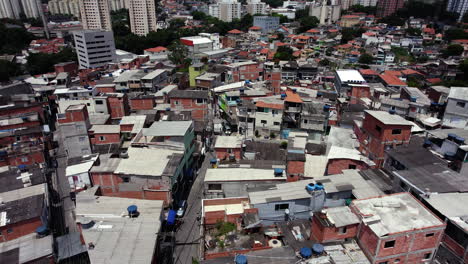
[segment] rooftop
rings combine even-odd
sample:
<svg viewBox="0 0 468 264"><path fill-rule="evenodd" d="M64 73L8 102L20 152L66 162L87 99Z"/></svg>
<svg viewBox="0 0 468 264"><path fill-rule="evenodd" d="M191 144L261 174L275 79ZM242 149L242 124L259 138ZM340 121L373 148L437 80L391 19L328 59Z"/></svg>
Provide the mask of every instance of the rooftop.
<svg viewBox="0 0 468 264"><path fill-rule="evenodd" d="M92 220L93 226L86 228L83 227L82 231L83 237L86 243L93 243L94 249L88 251L89 256L92 263L113 263L117 264L138 263L151 263L155 250L157 239L157 235L160 229L161 223L161 213L163 209L163 201L120 198L114 197L98 196L94 196L95 188L77 194L76 207L77 222L84 224L89 224ZM139 213L138 217L134 218L128 218L127 206L136 205Z"/></svg>
<svg viewBox="0 0 468 264"><path fill-rule="evenodd" d="M466 231L468 231L468 208L466 205L466 201L468 201L468 193L457 193L431 193L429 197L424 198L427 203L440 213L458 225Z"/></svg>
<svg viewBox="0 0 468 264"><path fill-rule="evenodd" d="M241 181L269 181L267 180L276 181L285 181L286 177L284 173L280 176L276 176L273 169L263 169L241 168L218 168L216 169L208 169L204 181L207 182L218 182Z"/></svg>
<svg viewBox="0 0 468 264"><path fill-rule="evenodd" d="M32 233L12 240L0 243L0 261L3 263L30 263L35 261L41 258L51 256L53 255L53 236L51 235L40 238L38 238L36 233Z"/></svg>
<svg viewBox="0 0 468 264"><path fill-rule="evenodd" d="M198 98L204 99L208 99L209 96L208 91L196 90L173 90L169 92L169 98L187 98L200 99Z"/></svg>
<svg viewBox="0 0 468 264"><path fill-rule="evenodd" d="M152 176L161 176L170 161L173 154L180 154L183 152L179 151L171 150L159 148L158 149L146 148L136 148L130 147L127 152L129 157L121 160L114 173L119 174L135 175Z"/></svg>
<svg viewBox="0 0 468 264"><path fill-rule="evenodd" d="M119 124L122 125L133 125L133 127L131 133L136 134L140 132L140 131L144 126L146 120L146 116L144 115L132 115L128 116L123 116Z"/></svg>
<svg viewBox="0 0 468 264"><path fill-rule="evenodd" d="M357 211L362 219L363 223L367 225L378 237L384 237L396 233L416 230L419 229L446 225L441 220L434 215L409 193L400 193L396 194L361 200L354 200L351 205L358 210Z"/></svg>
<svg viewBox="0 0 468 264"><path fill-rule="evenodd" d="M324 209L321 212L326 214L328 222L330 222L334 226L339 228L344 226L361 223L358 217L351 210L348 206L339 206L341 207L336 207Z"/></svg>
<svg viewBox="0 0 468 264"><path fill-rule="evenodd" d="M119 134L120 132L120 126L118 125L94 125L88 130L93 132L96 134Z"/></svg>
<svg viewBox="0 0 468 264"><path fill-rule="evenodd" d="M403 125L412 126L412 124L401 116L395 114L391 114L385 111L384 111L365 110L367 111L364 112L375 118L381 122L386 125Z"/></svg>
<svg viewBox="0 0 468 264"><path fill-rule="evenodd" d="M346 82L357 83L364 83L365 81L361 74L356 70L336 70L336 72L341 82L346 83Z"/></svg>
<svg viewBox="0 0 468 264"><path fill-rule="evenodd" d="M452 87L451 86L449 95L448 97L453 99L457 99L461 100L468 101L468 87Z"/></svg>
<svg viewBox="0 0 468 264"><path fill-rule="evenodd" d="M154 137L165 136L184 136L189 130L192 126L193 121L162 121L158 122L154 122L150 127L151 128L144 128L143 131L143 136L150 136Z"/></svg>
<svg viewBox="0 0 468 264"><path fill-rule="evenodd" d="M242 146L242 139L236 136L217 136L216 138L216 142L214 148L241 148Z"/></svg>

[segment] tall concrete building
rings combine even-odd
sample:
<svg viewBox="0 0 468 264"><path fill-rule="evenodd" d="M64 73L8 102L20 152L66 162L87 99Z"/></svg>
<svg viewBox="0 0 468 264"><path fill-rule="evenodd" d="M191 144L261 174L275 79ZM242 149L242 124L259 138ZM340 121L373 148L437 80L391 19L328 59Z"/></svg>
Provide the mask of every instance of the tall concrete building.
<svg viewBox="0 0 468 264"><path fill-rule="evenodd" d="M128 8L128 5L126 0L110 0L110 6L112 11L116 11L120 9Z"/></svg>
<svg viewBox="0 0 468 264"><path fill-rule="evenodd" d="M0 18L20 19L20 14L24 14L27 18L36 18L40 17L41 6L41 2L36 0L0 0Z"/></svg>
<svg viewBox="0 0 468 264"><path fill-rule="evenodd" d="M354 5L371 6L377 6L377 2L379 1L375 0L352 0L350 5Z"/></svg>
<svg viewBox="0 0 468 264"><path fill-rule="evenodd" d="M112 31L90 30L86 30L82 31L77 31L73 32L74 34L75 46L77 52L78 60L80 68L97 68L106 66L109 63L114 62L116 58L115 51L115 46L114 39Z"/></svg>
<svg viewBox="0 0 468 264"><path fill-rule="evenodd" d="M240 19L241 17L241 3L237 2L237 0L223 0L215 4L213 4L209 6L209 15L215 17L216 17L221 20L227 22L232 22L233 19Z"/></svg>
<svg viewBox="0 0 468 264"><path fill-rule="evenodd" d="M468 9L468 0L448 0L447 7L447 11L451 12L455 12L459 14L459 16L458 21L462 21L461 20Z"/></svg>
<svg viewBox="0 0 468 264"><path fill-rule="evenodd" d="M310 16L314 16L318 18L320 22L321 25L329 24L334 23L340 19L341 9L341 7L337 0L330 1L332 2L328 4L327 0L323 0L321 3L317 2L316 2L310 6L309 12Z"/></svg>
<svg viewBox="0 0 468 264"><path fill-rule="evenodd" d="M80 0L79 3L80 6L81 20L84 29L99 30L104 30L111 31L112 29L111 25L110 12L110 4L108 0Z"/></svg>
<svg viewBox="0 0 468 264"><path fill-rule="evenodd" d="M267 14L267 4L258 0L248 0L247 3L247 13L251 14L249 15L262 14Z"/></svg>
<svg viewBox="0 0 468 264"><path fill-rule="evenodd" d="M279 28L280 21L279 17L267 16L254 16L253 26L256 26L261 28L262 33L271 33L275 31Z"/></svg>
<svg viewBox="0 0 468 264"><path fill-rule="evenodd" d="M79 0L50 0L48 3L48 9L51 14L69 14L74 16L75 17L80 18L81 16L80 9Z"/></svg>
<svg viewBox="0 0 468 264"><path fill-rule="evenodd" d="M380 18L389 16L393 14L398 10L402 8L403 8L405 0L378 0L377 7L376 16Z"/></svg>
<svg viewBox="0 0 468 264"><path fill-rule="evenodd" d="M155 0L128 0L129 15L130 19L131 32L137 35L144 36L148 34L149 32L157 30L156 7Z"/></svg>

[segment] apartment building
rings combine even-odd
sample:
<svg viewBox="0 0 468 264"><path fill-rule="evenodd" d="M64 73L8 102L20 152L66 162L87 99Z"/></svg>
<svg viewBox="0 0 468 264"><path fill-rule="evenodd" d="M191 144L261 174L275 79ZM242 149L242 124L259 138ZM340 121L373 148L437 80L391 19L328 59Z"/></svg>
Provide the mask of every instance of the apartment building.
<svg viewBox="0 0 468 264"><path fill-rule="evenodd" d="M259 0L251 0L247 1L247 12L252 15L261 14L267 14L267 4Z"/></svg>
<svg viewBox="0 0 468 264"><path fill-rule="evenodd" d="M134 34L142 36L146 36L149 32L157 30L156 7L155 0L129 0L128 5L130 21L131 30Z"/></svg>
<svg viewBox="0 0 468 264"><path fill-rule="evenodd" d="M237 2L237 0L224 0L216 4L213 4L209 6L209 15L215 17L216 17L221 20L227 22L232 22L233 19L240 19L241 17L241 3Z"/></svg>
<svg viewBox="0 0 468 264"><path fill-rule="evenodd" d="M69 158L74 157L80 157L84 155L88 155L92 153L90 141L88 135L88 131L91 127L87 110L86 105L70 105L66 110L64 114L58 114L58 121L60 128L66 153Z"/></svg>
<svg viewBox="0 0 468 264"><path fill-rule="evenodd" d="M80 6L81 20L84 29L105 30L111 31L112 29L110 15L110 5L108 0L80 0L79 3Z"/></svg>
<svg viewBox="0 0 468 264"><path fill-rule="evenodd" d="M111 31L91 30L85 30L83 31L75 31L74 33L75 45L77 52L79 63L80 68L88 69L91 68L97 68L105 66L109 63L115 61L115 46L113 34Z"/></svg>
<svg viewBox="0 0 468 264"><path fill-rule="evenodd" d="M76 17L80 18L81 16L80 9L79 0L50 0L48 3L48 9L51 14L70 14Z"/></svg>
<svg viewBox="0 0 468 264"><path fill-rule="evenodd" d="M27 18L39 18L41 9L40 1L34 0L0 0L0 18L20 19L20 14L24 14Z"/></svg>

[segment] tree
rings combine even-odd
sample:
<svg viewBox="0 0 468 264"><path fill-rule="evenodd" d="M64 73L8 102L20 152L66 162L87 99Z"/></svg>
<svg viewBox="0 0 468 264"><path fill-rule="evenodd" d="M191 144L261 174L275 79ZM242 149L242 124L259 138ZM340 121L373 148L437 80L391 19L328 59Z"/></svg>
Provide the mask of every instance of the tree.
<svg viewBox="0 0 468 264"><path fill-rule="evenodd" d="M352 5L354 6L349 7L349 9L347 10L354 12L361 12L369 14L375 14L376 10L376 7L372 6Z"/></svg>
<svg viewBox="0 0 468 264"><path fill-rule="evenodd" d="M468 81L468 59L464 59L459 65L459 67L458 65L459 70L463 72L463 79L466 81Z"/></svg>
<svg viewBox="0 0 468 264"><path fill-rule="evenodd" d="M299 20L300 26L299 31L300 33L305 32L310 29L317 27L317 26L319 23L319 21L317 17L313 16L307 16L300 19Z"/></svg>
<svg viewBox="0 0 468 264"><path fill-rule="evenodd" d="M451 44L453 45L449 45L446 49L442 51L443 56L446 57L455 56L459 56L463 53L464 49L464 47L458 44Z"/></svg>
<svg viewBox="0 0 468 264"><path fill-rule="evenodd" d="M422 33L421 29L409 27L409 28L406 29L406 34L410 36L420 36Z"/></svg>
<svg viewBox="0 0 468 264"><path fill-rule="evenodd" d="M466 12L463 16L462 20L463 22L464 23L468 23L468 12Z"/></svg>
<svg viewBox="0 0 468 264"><path fill-rule="evenodd" d="M278 60L289 61L294 59L293 54L292 56L293 51L290 47L284 46L279 46L274 56L274 59Z"/></svg>
<svg viewBox="0 0 468 264"><path fill-rule="evenodd" d="M387 24L391 26L403 26L405 22L405 20L400 17L396 15L392 15L390 16L389 16L382 18L377 22L379 23L383 23Z"/></svg>
<svg viewBox="0 0 468 264"><path fill-rule="evenodd" d="M444 34L445 39L449 41L457 39L467 39L468 37L468 33L463 30L464 29L458 28L454 28L452 29L446 30Z"/></svg>
<svg viewBox="0 0 468 264"><path fill-rule="evenodd" d="M26 70L32 75L42 74L54 71L54 65L61 62L77 61L76 53L70 48L66 48L61 51L55 54L37 53L30 54L27 59Z"/></svg>
<svg viewBox="0 0 468 264"><path fill-rule="evenodd" d="M169 21L169 27L172 29L178 29L185 26L186 25L184 20L182 19L173 19Z"/></svg>
<svg viewBox="0 0 468 264"><path fill-rule="evenodd" d="M283 5L283 0L265 0L264 2L270 6L274 8L278 7Z"/></svg>
<svg viewBox="0 0 468 264"><path fill-rule="evenodd" d="M320 59L319 65L322 66L326 66L330 65L330 61L327 59L322 59L321 61Z"/></svg>
<svg viewBox="0 0 468 264"><path fill-rule="evenodd" d="M341 41L342 44L348 43L347 42L361 36L366 30L362 28L343 28L341 32L342 36Z"/></svg>
<svg viewBox="0 0 468 264"><path fill-rule="evenodd" d="M171 53L168 56L169 60L173 63L178 66L187 66L183 64L185 64L188 56L188 50L186 46L184 45L179 41L174 41L168 48Z"/></svg>
<svg viewBox="0 0 468 264"><path fill-rule="evenodd" d="M281 33L277 33L277 39L282 42L283 41L285 37L283 33L279 32Z"/></svg>
<svg viewBox="0 0 468 264"><path fill-rule="evenodd" d="M280 18L280 24L284 23L288 23L289 21L288 17L277 13L272 13L271 16L278 17Z"/></svg>
<svg viewBox="0 0 468 264"><path fill-rule="evenodd" d="M359 57L359 58L358 62L364 64L372 64L373 60L374 59L372 55L365 53L363 54Z"/></svg>
<svg viewBox="0 0 468 264"><path fill-rule="evenodd" d="M300 9L296 10L295 15L295 19L298 20L304 17L310 16L309 15L309 8L305 8L307 9Z"/></svg>
<svg viewBox="0 0 468 264"><path fill-rule="evenodd" d="M5 60L0 60L0 82L6 82L10 80L10 78L18 75L21 74L21 70L19 65L16 63Z"/></svg>
<svg viewBox="0 0 468 264"><path fill-rule="evenodd" d="M22 49L26 48L35 37L31 33L27 32L25 28L7 28L4 24L0 24L0 54L15 54L20 53Z"/></svg>

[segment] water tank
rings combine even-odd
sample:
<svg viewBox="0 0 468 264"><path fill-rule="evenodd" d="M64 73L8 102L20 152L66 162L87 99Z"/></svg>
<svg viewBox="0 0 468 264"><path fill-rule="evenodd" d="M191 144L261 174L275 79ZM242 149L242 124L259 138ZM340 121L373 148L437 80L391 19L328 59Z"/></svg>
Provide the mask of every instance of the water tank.
<svg viewBox="0 0 468 264"><path fill-rule="evenodd" d="M48 231L47 227L45 226L40 226L36 228L36 233L41 236L43 236L47 235Z"/></svg>
<svg viewBox="0 0 468 264"><path fill-rule="evenodd" d="M330 105L324 105L323 107L323 111L326 112L328 112L330 109Z"/></svg>
<svg viewBox="0 0 468 264"><path fill-rule="evenodd" d="M397 112L393 109L390 109L389 112L392 116L393 115Z"/></svg>
<svg viewBox="0 0 468 264"><path fill-rule="evenodd" d="M81 223L81 227L84 229L88 229L94 226L95 222L93 220L89 219L90 220L82 220Z"/></svg>
<svg viewBox="0 0 468 264"><path fill-rule="evenodd" d="M169 225L174 225L176 220L176 216L177 212L174 210L169 210L168 215L166 222Z"/></svg>
<svg viewBox="0 0 468 264"><path fill-rule="evenodd" d="M315 185L315 190L323 190L324 188L323 184L321 182L317 182Z"/></svg>
<svg viewBox="0 0 468 264"><path fill-rule="evenodd" d="M319 97L323 95L322 92L317 92L317 97Z"/></svg>
<svg viewBox="0 0 468 264"><path fill-rule="evenodd" d="M427 138L424 142L423 147L426 148L431 146L432 144L433 143L429 140Z"/></svg>
<svg viewBox="0 0 468 264"><path fill-rule="evenodd" d="M417 97L411 96L410 99L411 102L417 102Z"/></svg>
<svg viewBox="0 0 468 264"><path fill-rule="evenodd" d="M306 190L309 192L311 192L315 190L316 188L316 187L314 183L310 183L306 185Z"/></svg>
<svg viewBox="0 0 468 264"><path fill-rule="evenodd" d="M216 164L217 163L217 159L211 159L210 162L212 164Z"/></svg>
<svg viewBox="0 0 468 264"><path fill-rule="evenodd" d="M455 155L457 155L453 152L447 152L444 154L444 158L450 161L456 160L455 159Z"/></svg>
<svg viewBox="0 0 468 264"><path fill-rule="evenodd" d="M307 247L304 247L300 249L300 254L303 258L307 258L306 259L311 257L312 255L312 251L311 249Z"/></svg>
<svg viewBox="0 0 468 264"><path fill-rule="evenodd" d="M235 258L235 263L238 264L245 264L249 263L247 261L247 257L243 255L237 255Z"/></svg>
<svg viewBox="0 0 468 264"><path fill-rule="evenodd" d="M240 94L244 94L245 89L244 88L240 88L239 90Z"/></svg>
<svg viewBox="0 0 468 264"><path fill-rule="evenodd" d="M286 94L282 93L281 95L281 99L283 100L288 96Z"/></svg>
<svg viewBox="0 0 468 264"><path fill-rule="evenodd" d="M455 139L455 141L456 143L461 145L464 144L465 140L464 138L457 136Z"/></svg>
<svg viewBox="0 0 468 264"><path fill-rule="evenodd" d="M130 217L134 217L137 216L138 212L137 210L137 206L135 205L130 205L127 209L128 213Z"/></svg>
<svg viewBox="0 0 468 264"><path fill-rule="evenodd" d="M321 255L323 253L324 249L323 245L321 244L317 244L319 243L315 244L312 246L312 250L314 254L319 255Z"/></svg>
<svg viewBox="0 0 468 264"><path fill-rule="evenodd" d="M275 168L274 171L274 175L277 176L282 176L283 174L283 169L279 168Z"/></svg>
<svg viewBox="0 0 468 264"><path fill-rule="evenodd" d="M295 89L294 87L292 90L293 93L296 93L297 91L296 87Z"/></svg>
<svg viewBox="0 0 468 264"><path fill-rule="evenodd" d="M456 140L454 139L458 136L456 134L450 133L449 133L447 137L448 140Z"/></svg>

